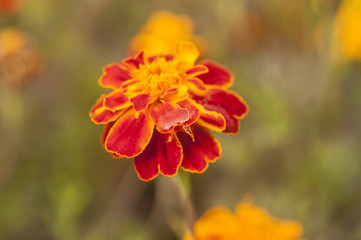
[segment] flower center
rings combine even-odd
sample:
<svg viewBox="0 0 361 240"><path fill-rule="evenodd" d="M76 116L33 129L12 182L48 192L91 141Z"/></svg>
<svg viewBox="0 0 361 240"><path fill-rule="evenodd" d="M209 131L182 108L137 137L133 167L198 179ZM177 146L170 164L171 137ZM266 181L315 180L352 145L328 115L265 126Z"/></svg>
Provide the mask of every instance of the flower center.
<svg viewBox="0 0 361 240"><path fill-rule="evenodd" d="M151 96L162 96L167 90L172 88L176 88L182 85L185 78L185 73L181 71L176 61L168 61L163 57L158 57L153 61L149 63L141 64L137 69L133 69L131 73L133 79L139 82L132 89L128 89L128 93L131 92L140 92L148 94Z"/></svg>

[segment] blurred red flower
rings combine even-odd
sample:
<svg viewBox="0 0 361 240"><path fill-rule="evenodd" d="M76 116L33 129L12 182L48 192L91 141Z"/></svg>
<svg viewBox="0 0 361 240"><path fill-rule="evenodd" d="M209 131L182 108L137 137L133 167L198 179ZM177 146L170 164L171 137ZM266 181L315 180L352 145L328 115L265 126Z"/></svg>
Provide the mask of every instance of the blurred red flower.
<svg viewBox="0 0 361 240"><path fill-rule="evenodd" d="M0 13L8 14L12 14L16 12L17 12L19 5L19 1L17 0L0 0Z"/></svg>
<svg viewBox="0 0 361 240"><path fill-rule="evenodd" d="M166 176L172 176L176 174L180 166L185 171L201 173L207 169L209 162L213 162L221 157L221 148L219 143L207 129L228 133L237 133L240 126L239 119L243 118L248 112L248 106L236 93L226 90L232 83L234 77L225 67L210 61L205 61L195 65L199 52L193 43L185 42L176 42L174 54L170 55L159 55L147 56L144 51L132 58L106 66L98 82L102 87L114 89L111 93L102 95L97 101L89 113L92 121L97 124L105 124L102 142L106 150L116 157L134 158L134 165L140 179L148 181L154 178L160 173Z"/></svg>

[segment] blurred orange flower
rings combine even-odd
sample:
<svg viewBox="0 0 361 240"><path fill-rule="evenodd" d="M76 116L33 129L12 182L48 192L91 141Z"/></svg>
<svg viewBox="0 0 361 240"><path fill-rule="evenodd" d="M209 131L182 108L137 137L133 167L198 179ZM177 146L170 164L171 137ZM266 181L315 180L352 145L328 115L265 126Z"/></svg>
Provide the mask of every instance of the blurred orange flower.
<svg viewBox="0 0 361 240"><path fill-rule="evenodd" d="M166 176L174 176L180 167L187 171L201 173L207 169L209 163L219 159L221 155L221 148L219 143L210 133L207 128L220 132L231 133L237 133L240 126L239 119L243 118L248 112L248 107L241 97L231 91L225 90L233 83L233 77L229 70L222 66L210 61L205 61L195 65L199 52L194 44L189 42L176 42L173 54L147 56L143 51L135 57L127 59L119 63L110 64L103 69L104 73L99 80L101 87L114 89L111 93L100 97L89 113L91 120L97 124L105 124L102 142L106 150L116 157L134 158L134 165L140 179L148 181L154 178L160 173Z"/></svg>
<svg viewBox="0 0 361 240"><path fill-rule="evenodd" d="M146 50L149 55L160 54L164 54L169 53L173 51L173 46L176 41L190 41L195 43L201 54L203 54L205 50L205 44L202 38L194 35L194 25L191 19L184 15L176 15L170 12L165 11L161 11L153 14L148 21L148 22L141 30L132 40L129 47L131 55L134 55L140 51Z"/></svg>
<svg viewBox="0 0 361 240"><path fill-rule="evenodd" d="M0 31L0 75L3 80L9 85L13 87L19 87L22 83L22 81L30 77L39 72L42 65L41 58L37 50L36 44L34 42L29 36L21 32L15 28L8 28Z"/></svg>
<svg viewBox="0 0 361 240"><path fill-rule="evenodd" d="M243 53L247 53L253 51L266 44L269 40L270 36L269 27L265 18L259 10L248 9L244 14L239 16L233 24L235 25L230 29L230 33L229 42L234 49Z"/></svg>
<svg viewBox="0 0 361 240"><path fill-rule="evenodd" d="M286 220L282 220L271 216L267 211L254 205L247 200L244 200L237 206L236 213L233 213L226 208L222 207L214 207L209 210L198 220L194 223L193 233L187 232L183 239L184 240L295 240L300 239L303 231L301 226L298 222Z"/></svg>
<svg viewBox="0 0 361 240"><path fill-rule="evenodd" d="M340 7L336 19L336 34L338 42L340 49L344 55L350 58L355 58L361 60L361 0L345 0Z"/></svg>
<svg viewBox="0 0 361 240"><path fill-rule="evenodd" d="M19 0L0 0L0 13L7 14L11 14L15 13L18 9L19 5Z"/></svg>

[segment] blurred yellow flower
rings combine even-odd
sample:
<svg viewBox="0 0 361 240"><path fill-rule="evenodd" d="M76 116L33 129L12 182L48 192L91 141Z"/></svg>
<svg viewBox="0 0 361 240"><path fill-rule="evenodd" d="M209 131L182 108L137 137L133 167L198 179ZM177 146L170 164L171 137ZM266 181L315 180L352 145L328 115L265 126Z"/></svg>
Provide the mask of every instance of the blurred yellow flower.
<svg viewBox="0 0 361 240"><path fill-rule="evenodd" d="M23 48L25 44L25 40L23 35L17 30L14 28L9 28L0 32L0 56L3 57L9 56L15 54L19 49Z"/></svg>
<svg viewBox="0 0 361 240"><path fill-rule="evenodd" d="M146 50L148 55L164 54L173 52L174 47L174 43L178 41L189 41L195 43L201 54L205 52L205 42L199 37L194 35L194 25L191 19L184 15L176 15L170 12L165 11L161 11L153 14L145 25L137 35L132 39L129 47L130 55L134 55L142 50Z"/></svg>
<svg viewBox="0 0 361 240"><path fill-rule="evenodd" d="M350 58L355 58L361 60L361 0L345 0L340 7L336 19L336 34L338 42L339 47L343 54Z"/></svg>
<svg viewBox="0 0 361 240"><path fill-rule="evenodd" d="M41 58L37 50L36 45L32 39L27 35L21 32L15 28L7 28L3 30L0 30L0 76L3 81L8 85L12 87L19 87L25 79L39 72L42 65Z"/></svg>
<svg viewBox="0 0 361 240"><path fill-rule="evenodd" d="M183 239L184 240L295 240L300 239L303 231L301 226L298 222L286 220L282 220L271 216L267 211L254 205L247 200L243 200L238 206L235 213L230 212L229 210L223 207L214 207L209 210L194 224L193 233L187 232Z"/></svg>

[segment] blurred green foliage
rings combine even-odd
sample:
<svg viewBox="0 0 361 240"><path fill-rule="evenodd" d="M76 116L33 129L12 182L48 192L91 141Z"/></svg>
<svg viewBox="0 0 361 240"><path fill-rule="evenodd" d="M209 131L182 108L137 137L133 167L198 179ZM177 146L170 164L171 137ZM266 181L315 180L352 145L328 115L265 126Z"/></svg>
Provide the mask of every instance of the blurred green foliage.
<svg viewBox="0 0 361 240"><path fill-rule="evenodd" d="M182 202L183 194L191 194L194 201L195 217L199 217L210 206L221 204L233 209L245 193L252 194L257 205L267 208L274 216L301 221L304 226L306 239L320 240L361 239L361 133L361 64L355 60L341 61L332 54L332 28L339 1L228 0L211 2L204 0L195 1L185 0L172 1L158 0L145 1L85 0L26 0L17 15L0 18L0 28L13 26L32 35L38 41L45 64L43 73L18 91L7 90L5 86L1 85L0 151L0 239L12 240L21 239L87 240L114 239L175 239L180 238L185 207ZM114 159L100 145L101 127L93 124L88 117L88 111L103 90L97 83L103 65L125 58L128 43L154 11L165 9L190 16L195 22L197 33L208 41L208 57L227 66L234 72L236 79L232 89L241 95L250 106L250 113L242 122L242 128L238 136L215 134L223 145L223 157L201 175L184 173L191 178L185 193L176 190L176 179L160 177L149 183L141 182L133 169L132 160Z"/></svg>

